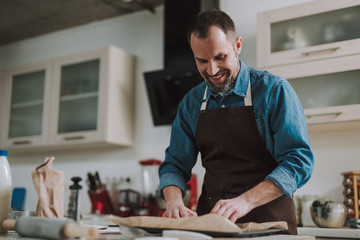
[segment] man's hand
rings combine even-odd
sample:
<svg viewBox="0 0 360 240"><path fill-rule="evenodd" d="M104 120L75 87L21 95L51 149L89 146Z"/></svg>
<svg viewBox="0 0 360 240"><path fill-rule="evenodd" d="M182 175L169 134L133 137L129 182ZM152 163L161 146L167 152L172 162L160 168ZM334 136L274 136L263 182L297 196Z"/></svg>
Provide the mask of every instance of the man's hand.
<svg viewBox="0 0 360 240"><path fill-rule="evenodd" d="M183 204L181 189L176 186L168 186L163 189L163 193L166 203L166 210L163 215L163 217L178 218L182 217L197 216L197 213L185 207L184 202Z"/></svg>
<svg viewBox="0 0 360 240"><path fill-rule="evenodd" d="M217 201L217 202L213 208L210 213L214 213L229 219L233 222L236 222L236 220L244 216L248 213L253 209L251 203L246 202L246 200L241 196L231 199L221 200Z"/></svg>
<svg viewBox="0 0 360 240"><path fill-rule="evenodd" d="M265 180L251 189L241 195L237 197L232 199L222 200L217 201L211 212L222 216L227 218L234 222L238 219L244 216L256 207L261 206L283 195L282 191L270 180Z"/></svg>

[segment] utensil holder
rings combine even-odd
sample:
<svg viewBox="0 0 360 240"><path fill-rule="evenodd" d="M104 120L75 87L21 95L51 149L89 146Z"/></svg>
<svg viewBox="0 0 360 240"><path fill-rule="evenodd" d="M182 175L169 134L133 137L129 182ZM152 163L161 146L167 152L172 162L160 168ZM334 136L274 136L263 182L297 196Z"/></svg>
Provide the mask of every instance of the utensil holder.
<svg viewBox="0 0 360 240"><path fill-rule="evenodd" d="M112 204L112 200L111 202L110 196L105 186L102 186L102 187L94 191L88 191L88 194L90 198L92 206L91 212L93 213L104 214L114 214L114 210Z"/></svg>
<svg viewBox="0 0 360 240"><path fill-rule="evenodd" d="M344 177L343 183L344 189L343 193L344 197L344 203L346 206L348 210L348 214L347 219L359 219L359 201L360 179L360 171L351 171L347 172L344 172L340 174Z"/></svg>

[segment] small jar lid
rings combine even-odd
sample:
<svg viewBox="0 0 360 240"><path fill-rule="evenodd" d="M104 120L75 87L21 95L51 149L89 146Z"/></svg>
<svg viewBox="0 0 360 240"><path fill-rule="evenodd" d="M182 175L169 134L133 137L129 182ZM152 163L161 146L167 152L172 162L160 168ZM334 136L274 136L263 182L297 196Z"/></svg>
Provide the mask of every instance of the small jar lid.
<svg viewBox="0 0 360 240"><path fill-rule="evenodd" d="M8 151L6 150L0 150L0 156L8 156Z"/></svg>

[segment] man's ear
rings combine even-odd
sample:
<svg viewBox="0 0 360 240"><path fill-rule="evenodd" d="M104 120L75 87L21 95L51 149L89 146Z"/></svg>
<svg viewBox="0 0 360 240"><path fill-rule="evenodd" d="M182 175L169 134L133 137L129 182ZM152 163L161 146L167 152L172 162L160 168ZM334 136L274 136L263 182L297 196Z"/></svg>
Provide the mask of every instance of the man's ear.
<svg viewBox="0 0 360 240"><path fill-rule="evenodd" d="M237 55L239 55L241 51L242 47L242 40L241 36L240 36L236 38L235 43L235 48Z"/></svg>

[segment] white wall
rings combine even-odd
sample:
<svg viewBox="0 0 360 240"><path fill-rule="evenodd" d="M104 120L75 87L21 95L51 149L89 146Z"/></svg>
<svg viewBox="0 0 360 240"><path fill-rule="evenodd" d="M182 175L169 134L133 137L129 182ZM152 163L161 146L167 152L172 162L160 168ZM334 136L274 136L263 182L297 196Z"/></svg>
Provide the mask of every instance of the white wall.
<svg viewBox="0 0 360 240"><path fill-rule="evenodd" d="M13 186L25 186L28 191L26 208L31 210L35 209L37 198L31 181L30 172L44 160L45 156L52 155L56 157L54 168L64 171L67 177L65 184L69 185L71 177L77 175L85 179L88 171L94 171L98 170L104 181L106 177L117 178L130 176L133 180L132 187L141 191L141 176L138 161L147 158L156 158L163 159L164 151L168 144L171 130L169 126L157 127L153 126L143 78L143 72L163 68L163 36L163 8L159 7L154 15L146 11L102 21L26 40L6 46L0 47L0 68L34 62L96 48L111 44L122 48L135 55L137 59L135 126L135 142L134 147L122 149L51 151L45 151L40 153L18 154L10 153L9 158L13 179ZM315 171L312 178L307 185L299 190L297 194L316 194L330 197L334 199L341 199L341 181L340 172L352 170L360 170L360 164L358 160L360 153L360 129L356 129L325 132L318 131L310 134L312 145L316 159ZM247 1L243 0L221 0L221 8L235 20L238 31L243 38L243 49L240 57L250 66L256 66L256 16L257 12L303 2L307 0L274 0L270 1L264 0ZM90 208L89 198L86 193L87 187L84 187L81 196L81 210L86 213ZM201 176L204 172L198 163L195 171ZM67 205L68 195L68 189L66 189L65 201Z"/></svg>

